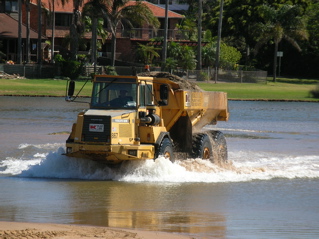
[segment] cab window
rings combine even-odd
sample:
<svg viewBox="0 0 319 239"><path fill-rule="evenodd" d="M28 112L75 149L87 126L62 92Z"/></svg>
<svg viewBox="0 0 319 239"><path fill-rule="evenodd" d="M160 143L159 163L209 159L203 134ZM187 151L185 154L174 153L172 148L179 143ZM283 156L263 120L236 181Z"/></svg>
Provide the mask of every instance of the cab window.
<svg viewBox="0 0 319 239"><path fill-rule="evenodd" d="M146 106L152 104L153 104L153 97L152 92L153 90L152 85L148 85L142 84L139 87L140 92L139 93L139 103L141 107Z"/></svg>

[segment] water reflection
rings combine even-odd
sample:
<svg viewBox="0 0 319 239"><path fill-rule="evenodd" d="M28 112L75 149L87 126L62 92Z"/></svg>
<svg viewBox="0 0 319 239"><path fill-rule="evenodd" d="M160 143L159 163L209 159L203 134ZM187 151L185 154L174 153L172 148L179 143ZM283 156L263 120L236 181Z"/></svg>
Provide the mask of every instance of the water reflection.
<svg viewBox="0 0 319 239"><path fill-rule="evenodd" d="M213 234L219 237L224 237L226 228L225 217L216 213L192 211L184 208L191 208L196 203L200 203L202 199L196 202L190 195L190 190L196 192L192 186L186 187L174 184L163 184L159 185L153 184L137 184L109 182L95 182L93 188L85 182L80 184L77 183L77 188L72 196L76 200L75 205L83 205L90 201L83 209L73 213L73 221L82 224L90 224L102 226L140 229L156 231L176 232L187 234Z"/></svg>
<svg viewBox="0 0 319 239"><path fill-rule="evenodd" d="M207 184L195 184L147 183L133 183L98 181L69 181L2 178L9 186L14 184L15 188L10 187L3 189L3 195L14 195L14 200L7 198L2 201L0 207L0 220L80 224L127 228L181 233L195 235L213 235L220 238L224 237L226 229L226 217L221 213L216 213L226 206L222 198L216 195L225 193L223 187L217 186L213 188Z"/></svg>

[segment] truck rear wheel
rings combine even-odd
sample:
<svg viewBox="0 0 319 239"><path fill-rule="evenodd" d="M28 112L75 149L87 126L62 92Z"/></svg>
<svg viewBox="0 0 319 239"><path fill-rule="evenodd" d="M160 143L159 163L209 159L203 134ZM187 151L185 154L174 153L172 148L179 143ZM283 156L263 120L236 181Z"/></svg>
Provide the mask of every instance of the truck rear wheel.
<svg viewBox="0 0 319 239"><path fill-rule="evenodd" d="M210 133L212 139L213 151L213 157L214 163L223 163L227 162L228 158L228 154L227 145L226 139L223 133L219 131L212 131L208 132Z"/></svg>
<svg viewBox="0 0 319 239"><path fill-rule="evenodd" d="M173 162L175 161L173 151L173 147L171 142L169 138L164 138L161 143L157 151L156 158L159 158L157 157L162 156L169 159L172 163Z"/></svg>
<svg viewBox="0 0 319 239"><path fill-rule="evenodd" d="M194 158L211 159L212 157L212 144L210 139L208 135L204 133L193 134L193 138L192 157Z"/></svg>

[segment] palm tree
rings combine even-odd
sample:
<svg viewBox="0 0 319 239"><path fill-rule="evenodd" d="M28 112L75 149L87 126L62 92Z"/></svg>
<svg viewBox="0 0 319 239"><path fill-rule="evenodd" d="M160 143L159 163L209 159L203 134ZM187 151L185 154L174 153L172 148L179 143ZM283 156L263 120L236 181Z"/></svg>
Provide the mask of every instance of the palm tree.
<svg viewBox="0 0 319 239"><path fill-rule="evenodd" d="M106 18L112 34L112 46L111 52L112 66L116 65L115 64L116 42L116 32L119 24L126 24L130 26L134 24L142 25L147 24L153 26L154 28L158 28L160 24L157 18L153 14L151 10L141 1L137 1L133 4L128 4L129 0L106 0L107 12L104 18Z"/></svg>
<svg viewBox="0 0 319 239"><path fill-rule="evenodd" d="M83 31L83 25L81 21L81 17L80 8L83 4L84 0L73 0L73 8L74 6L73 13L72 22L70 28L70 38L71 42L70 46L71 50L71 58L72 60L76 60L76 58L79 46L79 37Z"/></svg>
<svg viewBox="0 0 319 239"><path fill-rule="evenodd" d="M215 64L216 60L216 42L211 41L203 47L202 58L203 56L203 62L205 66L213 66Z"/></svg>
<svg viewBox="0 0 319 239"><path fill-rule="evenodd" d="M91 0L84 5L83 12L83 17L87 16L91 18L92 20L91 28L92 34L91 55L91 60L93 64L94 62L94 73L96 72L97 56L97 40L98 30L104 42L106 36L105 32L100 30L103 30L103 27L102 29L98 28L98 19L103 17L103 15L105 15L107 11L105 3L105 0Z"/></svg>
<svg viewBox="0 0 319 239"><path fill-rule="evenodd" d="M257 54L259 48L266 43L271 40L274 42L275 46L274 50L273 77L273 81L276 82L277 55L278 49L278 45L283 38L290 43L294 47L299 51L301 51L300 47L295 39L299 38L302 39L308 39L308 34L306 28L306 24L304 16L302 18L301 8L297 5L293 5L283 4L280 8L276 9L272 7L267 5L262 5L260 8L262 18L263 16L264 22L257 25L260 33L259 37L258 42L255 48L255 54Z"/></svg>

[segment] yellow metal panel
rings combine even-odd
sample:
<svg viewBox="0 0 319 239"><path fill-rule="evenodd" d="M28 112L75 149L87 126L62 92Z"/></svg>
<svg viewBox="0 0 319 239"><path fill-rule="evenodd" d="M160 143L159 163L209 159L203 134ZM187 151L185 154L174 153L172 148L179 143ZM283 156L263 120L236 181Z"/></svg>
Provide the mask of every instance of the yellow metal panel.
<svg viewBox="0 0 319 239"><path fill-rule="evenodd" d="M132 137L132 124L119 124L119 137Z"/></svg>
<svg viewBox="0 0 319 239"><path fill-rule="evenodd" d="M75 142L79 142L81 141L82 133L83 123L84 119L83 115L85 114L82 112L78 114L78 117L76 126L76 130L74 140Z"/></svg>

